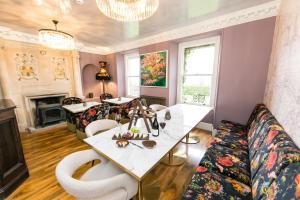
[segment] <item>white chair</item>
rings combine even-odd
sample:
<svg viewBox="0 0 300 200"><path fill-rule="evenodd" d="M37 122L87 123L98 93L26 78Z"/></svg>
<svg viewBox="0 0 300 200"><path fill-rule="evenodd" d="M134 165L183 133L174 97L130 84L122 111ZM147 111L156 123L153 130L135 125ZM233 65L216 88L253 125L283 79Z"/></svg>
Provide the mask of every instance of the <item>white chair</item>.
<svg viewBox="0 0 300 200"><path fill-rule="evenodd" d="M157 104L153 104L149 106L153 111L157 112L163 110L167 108L168 107L163 105Z"/></svg>
<svg viewBox="0 0 300 200"><path fill-rule="evenodd" d="M128 200L134 197L137 193L138 185L136 180L116 167L110 162L96 153L94 150L85 150L83 151L76 152L67 156L57 165L56 170L56 177L61 186L63 187L66 192L80 200ZM101 163L91 168L83 174L79 180L73 178L72 176L77 169L84 164L93 160L97 160L97 159L101 160Z"/></svg>
<svg viewBox="0 0 300 200"><path fill-rule="evenodd" d="M88 138L89 137L90 137L101 131L108 130L114 128L118 126L118 123L116 121L107 119L103 119L101 120L97 120L92 122L85 128L85 132Z"/></svg>

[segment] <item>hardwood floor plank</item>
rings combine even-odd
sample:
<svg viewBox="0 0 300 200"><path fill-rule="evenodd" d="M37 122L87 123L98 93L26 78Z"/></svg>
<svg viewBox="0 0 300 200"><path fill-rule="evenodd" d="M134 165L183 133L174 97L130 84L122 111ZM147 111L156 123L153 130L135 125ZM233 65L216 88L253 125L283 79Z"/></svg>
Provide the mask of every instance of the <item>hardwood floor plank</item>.
<svg viewBox="0 0 300 200"><path fill-rule="evenodd" d="M25 157L29 170L30 176L18 189L7 198L9 200L26 200L30 199L39 200L74 200L74 198L66 193L60 186L55 177L55 170L57 163L70 153L86 149L90 149L90 147L80 140L76 138L75 134L70 132L65 128L60 128L38 133L23 133L21 136ZM205 152L207 144L209 143L212 138L211 134L198 129L196 129L190 134L194 136L198 136L201 140L199 144L188 145L184 144L179 144L176 149L176 154L187 154L187 162L183 165L175 167L172 167L160 164L148 174L143 183L146 186L144 192L147 199L153 200L157 199L164 200L175 200L180 199L194 172L194 169L197 165ZM74 175L75 179L79 177L92 165L86 164L76 171Z"/></svg>

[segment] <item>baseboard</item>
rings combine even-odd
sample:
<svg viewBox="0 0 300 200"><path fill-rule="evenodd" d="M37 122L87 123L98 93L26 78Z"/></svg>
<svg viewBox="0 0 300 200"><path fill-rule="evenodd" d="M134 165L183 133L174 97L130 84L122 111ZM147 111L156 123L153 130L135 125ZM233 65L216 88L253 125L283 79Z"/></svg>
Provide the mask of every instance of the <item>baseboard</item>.
<svg viewBox="0 0 300 200"><path fill-rule="evenodd" d="M201 122L196 126L196 127L200 129L212 132L213 128L213 125L209 123Z"/></svg>

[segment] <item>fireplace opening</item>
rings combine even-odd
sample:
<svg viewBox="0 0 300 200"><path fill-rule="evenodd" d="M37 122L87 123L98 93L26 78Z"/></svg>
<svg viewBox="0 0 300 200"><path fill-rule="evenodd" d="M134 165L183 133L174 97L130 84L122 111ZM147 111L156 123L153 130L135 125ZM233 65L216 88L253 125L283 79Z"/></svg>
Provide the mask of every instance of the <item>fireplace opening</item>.
<svg viewBox="0 0 300 200"><path fill-rule="evenodd" d="M66 120L66 116L65 112L62 108L61 103L64 96L58 96L56 97L45 97L37 99L34 99L35 103L36 111L36 127L43 127L59 123Z"/></svg>

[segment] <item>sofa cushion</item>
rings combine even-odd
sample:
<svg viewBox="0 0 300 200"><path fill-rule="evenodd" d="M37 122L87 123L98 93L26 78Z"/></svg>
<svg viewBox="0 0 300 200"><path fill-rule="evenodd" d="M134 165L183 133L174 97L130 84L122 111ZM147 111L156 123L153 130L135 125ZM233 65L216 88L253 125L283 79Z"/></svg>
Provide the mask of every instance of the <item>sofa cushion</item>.
<svg viewBox="0 0 300 200"><path fill-rule="evenodd" d="M275 150L270 151L267 157L264 161L262 165L260 166L252 180L252 187L253 199L261 199L266 193L266 191L281 172L289 165L293 163L300 162L300 150L296 148L287 147L283 148L279 148Z"/></svg>
<svg viewBox="0 0 300 200"><path fill-rule="evenodd" d="M248 153L248 144L247 139L234 139L225 137L224 139L218 138L220 137L216 137L212 140L211 145L212 145L216 144L233 149L247 151Z"/></svg>
<svg viewBox="0 0 300 200"><path fill-rule="evenodd" d="M262 140L263 140L268 132L268 131L272 125L278 123L272 114L267 110L263 110L263 111L259 113L260 117L258 117L258 120L254 125L250 126L250 128L247 133L248 137L248 144L250 150L252 148L254 143L257 139Z"/></svg>
<svg viewBox="0 0 300 200"><path fill-rule="evenodd" d="M289 199L300 199L300 162L289 165L285 168L267 190L266 193L266 199L278 200Z"/></svg>
<svg viewBox="0 0 300 200"><path fill-rule="evenodd" d="M259 168L264 164L265 160L268 156L270 151L273 151L280 148L280 149L291 148L297 149L297 146L287 134L286 132L282 131L275 130L271 130L263 142L261 146L257 151L253 158L250 161L251 175L252 180L255 176Z"/></svg>
<svg viewBox="0 0 300 200"><path fill-rule="evenodd" d="M222 120L218 127L216 128L220 130L224 129L222 130L227 130L229 132L246 132L247 126L234 122L225 120Z"/></svg>
<svg viewBox="0 0 300 200"><path fill-rule="evenodd" d="M232 178L244 183L245 184L250 185L250 170L249 165L248 154L246 151L230 149L230 148L219 145L213 145L212 147L208 149L201 161L199 165L206 167L213 171L220 173L224 175Z"/></svg>
<svg viewBox="0 0 300 200"><path fill-rule="evenodd" d="M266 153L261 151L263 150L261 149L265 149L272 146L275 142L276 144L276 140L273 141L273 139L277 137L278 135L282 135L284 137L288 134L286 134L283 129L277 122L273 121L273 124L269 124L269 126L267 132L263 138L260 137L256 138L251 148L249 151L250 160L252 160L256 154L262 153Z"/></svg>
<svg viewBox="0 0 300 200"><path fill-rule="evenodd" d="M182 199L185 200L193 200L197 199L202 200L222 200L226 199L243 200L251 199L251 188L248 186L229 177L224 176L224 175L209 171L206 167L199 166L196 173L194 175L191 182L188 187Z"/></svg>

